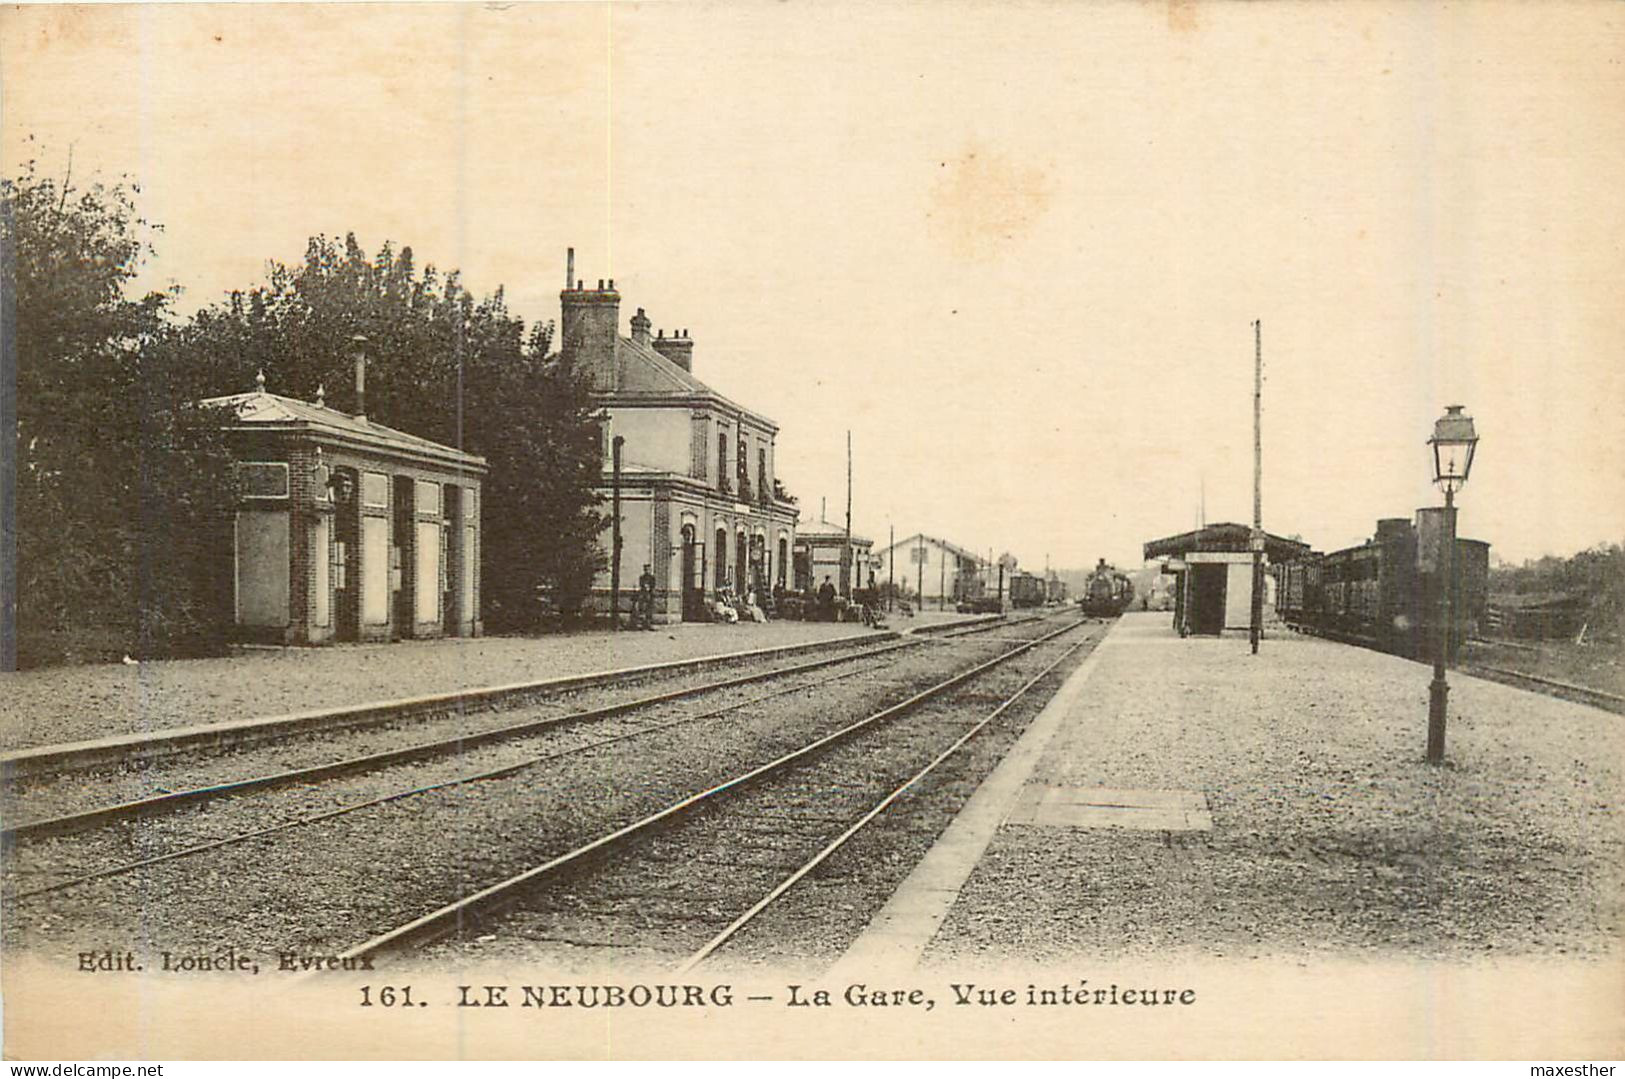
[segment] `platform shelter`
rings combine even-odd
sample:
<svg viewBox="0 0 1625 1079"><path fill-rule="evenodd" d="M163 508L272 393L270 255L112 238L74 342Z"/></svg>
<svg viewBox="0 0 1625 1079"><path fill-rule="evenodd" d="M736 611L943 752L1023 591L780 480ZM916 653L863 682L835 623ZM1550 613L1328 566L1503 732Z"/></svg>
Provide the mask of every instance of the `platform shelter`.
<svg viewBox="0 0 1625 1079"><path fill-rule="evenodd" d="M1217 523L1196 530L1144 543L1145 561L1162 560L1161 572L1175 575L1174 600L1174 625L1182 636L1192 634L1218 635L1227 629L1244 630L1250 629L1253 564L1251 527L1234 523ZM1263 536L1264 566L1293 559L1309 552L1309 545L1265 532ZM1265 588L1269 588L1269 576L1265 573Z"/></svg>

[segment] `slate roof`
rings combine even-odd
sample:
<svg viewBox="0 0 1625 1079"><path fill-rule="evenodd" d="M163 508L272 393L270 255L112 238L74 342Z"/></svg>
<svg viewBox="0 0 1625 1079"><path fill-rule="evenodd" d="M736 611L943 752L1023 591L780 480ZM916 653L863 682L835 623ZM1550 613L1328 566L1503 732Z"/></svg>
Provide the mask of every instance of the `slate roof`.
<svg viewBox="0 0 1625 1079"><path fill-rule="evenodd" d="M226 407L234 410L237 426L246 429L269 428L318 432L372 447L406 454L433 457L463 466L484 470L486 458L323 406L259 390L251 392L206 399L202 404L213 407Z"/></svg>
<svg viewBox="0 0 1625 1079"><path fill-rule="evenodd" d="M593 371L594 391L610 398L636 403L639 397L655 401L675 396L710 399L734 412L746 415L775 432L779 429L770 419L729 399L653 348L617 334L615 341L614 372Z"/></svg>
<svg viewBox="0 0 1625 1079"><path fill-rule="evenodd" d="M987 564L987 559L949 541L923 534L915 534L884 549L881 553L901 549L911 549L923 541L940 547L953 554L959 559L973 561L979 565Z"/></svg>
<svg viewBox="0 0 1625 1079"><path fill-rule="evenodd" d="M798 523L796 530L797 539L824 539L839 540L844 536L845 530L843 526L824 521ZM873 541L853 531L850 542L859 546L872 546Z"/></svg>

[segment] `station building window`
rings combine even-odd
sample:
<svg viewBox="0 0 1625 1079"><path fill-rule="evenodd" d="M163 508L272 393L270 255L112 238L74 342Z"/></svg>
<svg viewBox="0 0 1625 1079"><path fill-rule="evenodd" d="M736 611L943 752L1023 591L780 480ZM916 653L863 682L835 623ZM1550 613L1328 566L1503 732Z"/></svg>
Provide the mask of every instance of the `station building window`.
<svg viewBox="0 0 1625 1079"><path fill-rule="evenodd" d="M281 499L289 497L289 465L285 462L243 462L237 467L243 496L246 499Z"/></svg>
<svg viewBox="0 0 1625 1079"><path fill-rule="evenodd" d="M361 504L364 508L387 509L389 505L389 481L386 473L367 471L362 474Z"/></svg>

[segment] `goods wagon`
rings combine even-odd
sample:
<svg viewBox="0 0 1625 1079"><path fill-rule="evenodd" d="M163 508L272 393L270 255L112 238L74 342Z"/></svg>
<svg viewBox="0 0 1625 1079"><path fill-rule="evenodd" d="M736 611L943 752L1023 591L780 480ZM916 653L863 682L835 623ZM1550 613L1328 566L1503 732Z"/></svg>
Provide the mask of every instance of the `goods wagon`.
<svg viewBox="0 0 1625 1079"><path fill-rule="evenodd" d="M1011 606L1017 608L1042 606L1047 600L1047 588L1044 579L1032 574L1020 571L1013 574L1009 583L1009 596Z"/></svg>

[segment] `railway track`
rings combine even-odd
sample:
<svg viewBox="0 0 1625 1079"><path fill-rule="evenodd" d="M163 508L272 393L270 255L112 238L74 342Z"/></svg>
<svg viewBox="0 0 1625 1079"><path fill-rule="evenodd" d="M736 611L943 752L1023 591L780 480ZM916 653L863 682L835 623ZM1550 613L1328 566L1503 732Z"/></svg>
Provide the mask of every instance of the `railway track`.
<svg viewBox="0 0 1625 1079"><path fill-rule="evenodd" d="M1531 673L1473 661L1459 661L1450 668L1459 673L1614 712L1625 713L1625 696ZM1350 632L1293 626L1297 631L1331 640L1384 652L1377 638ZM1509 642L1483 642L1468 639L1464 651L1478 644L1504 645ZM1400 656L1425 665L1431 661L1410 656Z"/></svg>
<svg viewBox="0 0 1625 1079"><path fill-rule="evenodd" d="M1625 714L1625 696L1528 673L1480 663L1466 662L1455 668L1461 673L1606 710Z"/></svg>
<svg viewBox="0 0 1625 1079"><path fill-rule="evenodd" d="M631 730L604 731L567 746L497 746L508 756L498 765L379 791L380 773L370 775L367 795L309 813L297 810L324 793L319 784L295 783L275 808L253 798L227 797L223 806L132 823L138 813L104 818L85 833L46 835L8 851L7 872L13 886L6 900L16 910L48 911L43 929L82 919L94 925L119 894L191 893L242 877L245 888L273 884L294 905L353 907L344 897L311 896L288 883L280 863L310 858L383 864L434 861L453 878L470 879L501 860L500 850L537 832L539 841L573 830L577 814L587 823L631 814L673 785L661 762L696 731L740 754L782 742L776 710L788 707L804 714L788 726L799 729L830 721L816 706L821 688L862 682L885 686L888 661L922 664L928 655L898 644L875 662L857 665L882 649L842 658L822 657L818 665L833 668L763 692L749 693L732 678L729 700L711 700L701 712L665 717ZM442 886L409 873L379 894L381 902L411 904ZM606 765L613 785L626 785L624 804L593 805L581 815L570 812L603 788ZM452 812L441 801L468 790L455 809L482 808L496 819L486 822L452 813L445 827L435 828L433 814ZM242 910L244 923L278 921L284 913L275 899ZM456 845L456 832L480 830L487 823L496 842L470 838L472 854ZM617 755L639 738L644 747L633 761ZM776 698L773 714L752 714L753 706ZM366 839L383 836L384 851L366 851ZM300 920L303 930L321 921L319 913ZM422 764L392 765L384 777ZM755 680L785 678L780 668ZM134 845L138 857L113 857ZM346 829L362 835L354 841L340 837ZM307 839L295 842L289 834L297 831ZM48 895L49 908L33 902ZM292 939L279 930L271 939ZM893 671L892 682L908 681Z"/></svg>
<svg viewBox="0 0 1625 1079"><path fill-rule="evenodd" d="M414 740L406 736L423 726L416 722L380 732L371 728L348 736L363 751L333 757L334 748L345 740L328 727L287 732L282 737L304 747L304 752L268 745L257 731L242 746L225 739L179 762L171 755L156 778L153 763L106 778L101 784L86 781L86 773L70 763L59 773L40 773L9 784L7 817L14 817L23 806L62 799L41 796L41 789L55 783L68 789L67 798L102 797L102 802L29 818L0 829L0 842L9 843L163 813L223 798L295 784L311 783L406 763L465 753L472 749L570 725L602 720L731 689L832 668L916 647L925 642L980 635L1002 627L998 622L954 629L928 637L891 638L876 646L861 641L831 655L819 654L817 658L635 696L598 706L545 713L537 706L526 708L518 721L493 711L489 702L474 712L454 712L438 723L442 736ZM254 757L253 749L270 758L274 767L241 771ZM159 786L157 793L107 799L109 789L129 792ZM627 679L628 687L642 684L648 673L638 669ZM235 776L220 776L223 758L239 771ZM207 782L185 782L194 776L207 776Z"/></svg>
<svg viewBox="0 0 1625 1079"><path fill-rule="evenodd" d="M1096 633L1028 665L1037 669L1009 670L990 711L975 682L1090 623L1076 620L1001 653L769 761L747 770L347 949L342 956L354 960L398 953L461 934L461 941L439 946L441 958L470 963L468 936L484 932L475 944L509 934L529 939L525 962L557 963L603 947L622 954L629 948L670 955L686 951L680 972L709 961L754 925L761 915L913 791L1079 650L1099 639Z"/></svg>
<svg viewBox="0 0 1625 1079"><path fill-rule="evenodd" d="M332 808L182 846L7 894L6 901L26 900L82 884L323 821L436 790L498 778L552 760L711 719L788 694L803 692L851 673L839 669L871 659L883 659L921 642L907 640L754 673L688 686L595 708L524 720L436 741L412 744L301 768L154 795L16 825L5 830L4 838L10 844L80 831L293 785L306 785L444 756L462 756L479 747L642 712L727 691L836 668L836 672L693 713L659 717L650 723L600 733L565 748L550 744L542 751L496 767L462 771L445 778L411 784L385 794L349 801ZM980 636L998 625L966 627L947 635L952 638Z"/></svg>
<svg viewBox="0 0 1625 1079"><path fill-rule="evenodd" d="M883 641L920 640L966 632L976 632L1021 620L995 617L923 626L908 630L861 631L845 637L664 662L582 675L572 675L287 714L218 721L194 726L115 735L79 742L28 747L0 753L0 774L10 786L74 772L87 773L145 767L192 753L221 753L412 721L423 723L459 718L475 712L528 706L584 692L705 673L722 668L800 658L823 652L870 646Z"/></svg>

